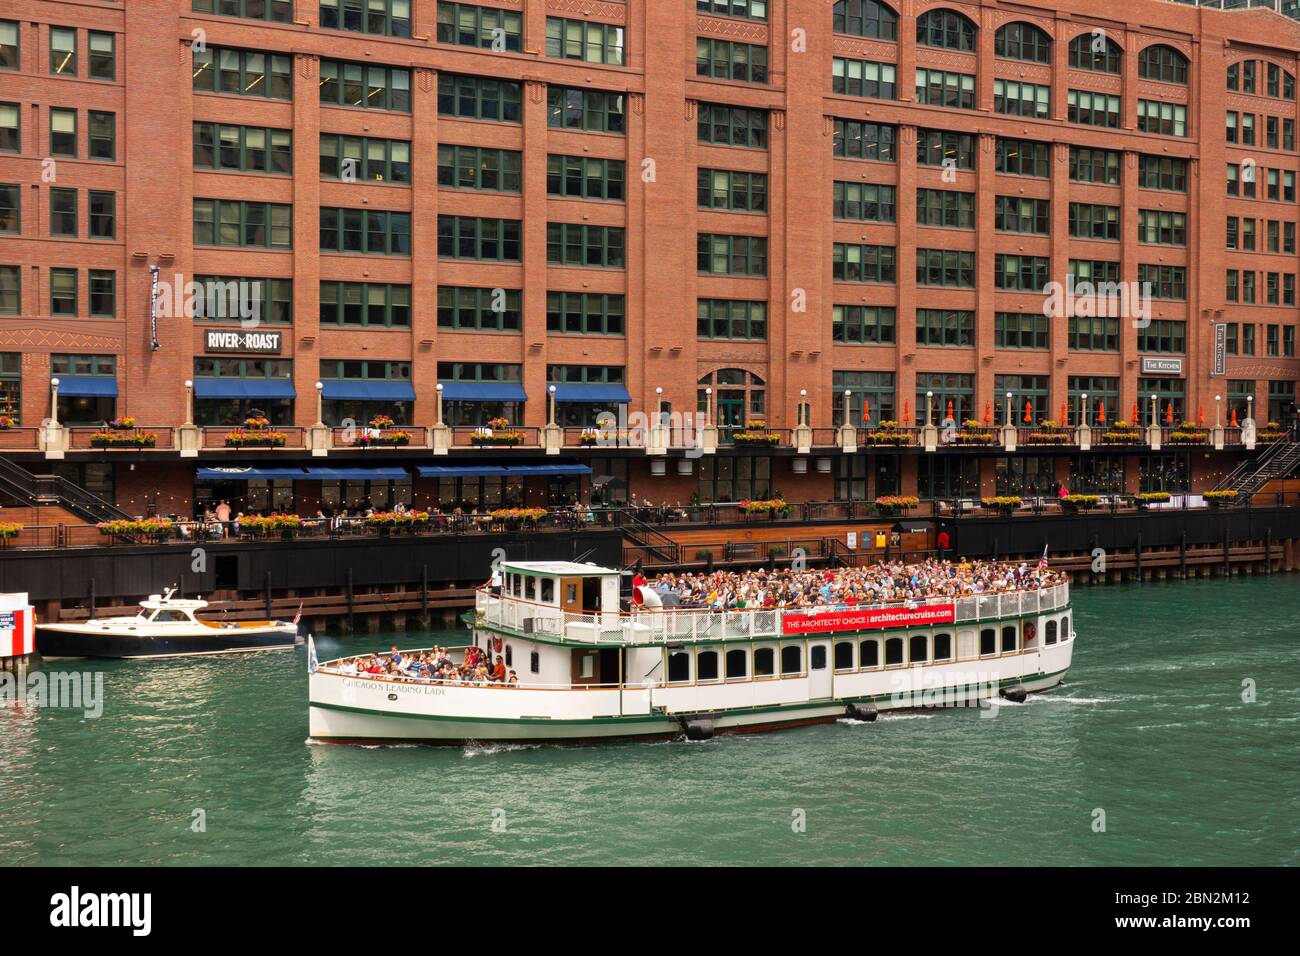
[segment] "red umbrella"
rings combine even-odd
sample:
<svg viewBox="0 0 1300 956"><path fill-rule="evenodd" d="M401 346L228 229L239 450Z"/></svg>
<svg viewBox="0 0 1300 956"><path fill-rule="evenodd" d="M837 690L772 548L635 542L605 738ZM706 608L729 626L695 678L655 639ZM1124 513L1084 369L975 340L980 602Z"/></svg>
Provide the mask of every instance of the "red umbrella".
<svg viewBox="0 0 1300 956"><path fill-rule="evenodd" d="M1204 426L1205 422L1204 406L1202 404L1198 406L1198 416L1197 420L1199 426Z"/></svg>
<svg viewBox="0 0 1300 956"><path fill-rule="evenodd" d="M1140 425L1139 416L1138 403L1134 401L1132 408L1131 424L1135 426Z"/></svg>
<svg viewBox="0 0 1300 956"><path fill-rule="evenodd" d="M950 399L947 403L947 418L952 420L954 413L954 407L953 403Z"/></svg>
<svg viewBox="0 0 1300 956"><path fill-rule="evenodd" d="M1230 427L1234 428L1239 427L1238 423L1237 414L1235 408L1231 410Z"/></svg>
<svg viewBox="0 0 1300 956"><path fill-rule="evenodd" d="M1106 424L1106 406L1104 400L1101 401L1099 406L1098 421L1099 424Z"/></svg>
<svg viewBox="0 0 1300 956"><path fill-rule="evenodd" d="M1166 424L1172 424L1173 420L1173 411L1172 402L1168 402L1166 409L1165 420Z"/></svg>
<svg viewBox="0 0 1300 956"><path fill-rule="evenodd" d="M869 399L864 397L863 414L863 423L869 423L871 415L870 412L870 404Z"/></svg>
<svg viewBox="0 0 1300 956"><path fill-rule="evenodd" d="M1023 420L1027 424L1032 423L1032 407L1030 402L1026 400Z"/></svg>
<svg viewBox="0 0 1300 956"><path fill-rule="evenodd" d="M905 424L911 422L910 405L910 400L905 400L903 418Z"/></svg>
<svg viewBox="0 0 1300 956"><path fill-rule="evenodd" d="M986 426L991 425L992 419L991 401L986 401L984 416L984 422Z"/></svg>
<svg viewBox="0 0 1300 956"><path fill-rule="evenodd" d="M1068 410L1067 403L1063 401L1061 405L1060 423L1062 424L1066 423L1068 416Z"/></svg>

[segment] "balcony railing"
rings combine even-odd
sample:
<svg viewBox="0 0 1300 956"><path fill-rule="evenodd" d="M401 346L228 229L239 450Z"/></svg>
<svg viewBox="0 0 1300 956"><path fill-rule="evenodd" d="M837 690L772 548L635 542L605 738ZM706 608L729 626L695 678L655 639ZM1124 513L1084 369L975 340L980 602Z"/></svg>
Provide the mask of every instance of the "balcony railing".
<svg viewBox="0 0 1300 956"><path fill-rule="evenodd" d="M299 426L270 426L263 430L255 430L243 429L237 426L218 426L201 428L201 447L208 450L227 449L236 451L253 450L274 450L279 449L302 450L306 448L306 428ZM240 433L244 436L244 441L232 444L229 440L231 435Z"/></svg>
<svg viewBox="0 0 1300 956"><path fill-rule="evenodd" d="M168 426L142 426L125 429L114 429L99 427L78 427L68 428L68 450L85 450L89 449L119 451L174 450L174 430Z"/></svg>

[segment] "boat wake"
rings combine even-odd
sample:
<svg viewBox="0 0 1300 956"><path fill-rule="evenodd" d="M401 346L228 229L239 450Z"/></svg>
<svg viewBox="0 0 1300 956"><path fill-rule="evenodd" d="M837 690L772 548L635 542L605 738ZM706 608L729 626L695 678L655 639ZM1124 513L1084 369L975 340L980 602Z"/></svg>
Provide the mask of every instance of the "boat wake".
<svg viewBox="0 0 1300 956"><path fill-rule="evenodd" d="M544 745L538 744L526 744L491 742L482 742L470 741L465 744L462 753L465 758L472 758L484 756L492 756L497 754L524 750L539 749Z"/></svg>

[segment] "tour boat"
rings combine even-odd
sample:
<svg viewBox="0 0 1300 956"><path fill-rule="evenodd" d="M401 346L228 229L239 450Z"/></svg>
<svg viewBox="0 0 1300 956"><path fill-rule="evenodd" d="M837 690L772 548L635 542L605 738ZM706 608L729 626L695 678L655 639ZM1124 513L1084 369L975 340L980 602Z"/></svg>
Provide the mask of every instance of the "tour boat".
<svg viewBox="0 0 1300 956"><path fill-rule="evenodd" d="M293 647L301 643L296 623L275 621L225 621L200 619L196 614L208 605L206 601L174 598L174 588L161 595L152 595L142 602L135 616L92 619L83 623L37 625L37 654L46 658L90 657L97 658L152 658L249 652Z"/></svg>
<svg viewBox="0 0 1300 956"><path fill-rule="evenodd" d="M1003 698L1021 703L1027 694L1060 685L1070 666L1074 641L1068 584L919 602L823 608L681 609L664 606L653 587L637 587L631 608L620 607L621 571L570 562L505 562L497 586L479 589L472 619L473 642L518 675L518 684L446 682L360 673L344 659L318 663L309 638L309 736L318 742L459 744L467 742L574 743L621 739L708 738L718 733L747 733L848 719L871 721L884 711L949 706L996 708Z"/></svg>

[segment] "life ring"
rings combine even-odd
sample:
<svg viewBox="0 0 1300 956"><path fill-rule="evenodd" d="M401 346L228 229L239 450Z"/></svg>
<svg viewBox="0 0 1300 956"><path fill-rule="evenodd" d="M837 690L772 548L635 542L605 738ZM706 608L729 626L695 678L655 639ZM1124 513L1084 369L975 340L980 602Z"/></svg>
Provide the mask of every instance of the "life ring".
<svg viewBox="0 0 1300 956"><path fill-rule="evenodd" d="M494 653L500 653L502 649L502 638L498 636L492 637L492 648Z"/></svg>

